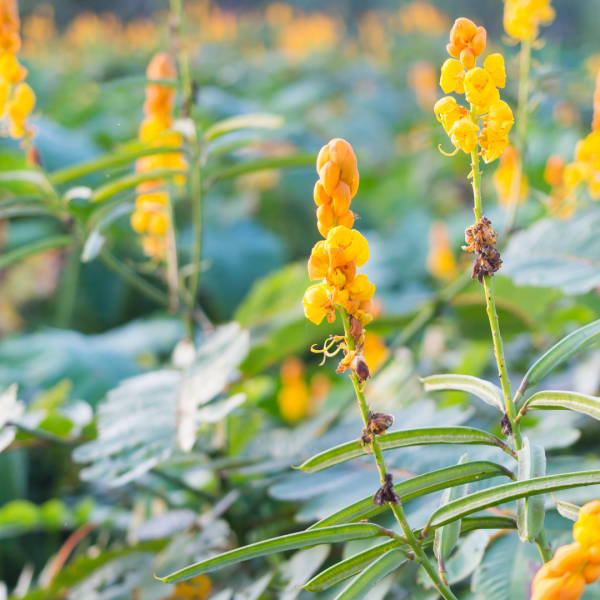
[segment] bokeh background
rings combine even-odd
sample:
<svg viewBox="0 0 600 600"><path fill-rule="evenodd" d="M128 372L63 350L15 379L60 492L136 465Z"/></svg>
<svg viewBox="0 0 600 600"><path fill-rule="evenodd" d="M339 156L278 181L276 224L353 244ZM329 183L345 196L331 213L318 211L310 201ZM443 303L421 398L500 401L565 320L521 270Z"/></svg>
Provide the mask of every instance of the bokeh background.
<svg viewBox="0 0 600 600"><path fill-rule="evenodd" d="M312 489L289 473L289 463L352 437L356 423L347 380L335 377L332 364L319 368L309 351L332 328L312 326L301 316L300 300L308 284L304 263L319 238L311 192L317 176L314 167L259 171L214 184L204 198L203 271L199 298L206 316L215 325L236 321L250 330L250 350L241 363L233 390L247 394L247 406L185 459L180 456L155 478L145 471L117 485L107 462L81 480L81 464L71 461L73 448L98 436L93 416L108 392L123 380L172 365L172 353L185 332L180 320L139 294L97 260L73 267L67 250L49 250L0 271L0 385L17 384L37 427L63 437L62 444L21 434L0 456L0 578L17 598L162 598L171 594L151 579L152 569L185 563L213 546L272 537L330 513L337 493L350 494L358 485L353 471L338 471ZM473 220L468 160L463 154L451 159L437 151L450 143L432 113L440 96L439 71L454 18L465 16L487 28L488 50L505 54L508 78L502 98L517 106L518 48L503 33L503 3L490 0L222 2L199 0L184 3L193 79L199 84L194 118L204 127L233 115L267 112L285 117L282 128L271 131L238 131L222 144L229 162L296 153L313 154L334 136L348 140L356 151L361 179L353 210L361 216L357 226L371 243L367 273L377 287L377 314L368 348L375 368L391 359L372 396L386 398L404 423L488 423L500 431L486 407L474 409L464 394L425 399L416 376L443 370L493 378L495 372L483 296L476 282L468 286L410 339L398 338L422 307L461 275L470 258L461 255L465 227ZM136 138L144 102L145 69L154 52L169 48L169 11L164 1L21 1L22 59L38 99L34 121L43 164L49 172L105 154ZM556 17L533 52L532 116L527 137L525 172L529 183L516 224L520 230L548 217L559 227L557 237L564 241L576 230L559 230L580 219L597 219L598 205L582 196L573 215L556 215L545 168L552 154L571 162L576 142L590 132L592 98L600 65L600 0L555 0ZM495 278L500 318L514 377L565 333L600 318L597 285L542 279L515 263ZM596 468L599 429L587 419L551 416L531 422L530 436L550 444L558 471ZM488 559L474 553L461 598L528 598L525 591L485 591L485 571L504 559L517 581L535 573L535 553L517 550L510 540ZM4 253L64 230L64 222L37 216L0 220L0 246ZM592 348L553 377L554 389L575 389L590 394L598 393L600 354ZM300 593L286 561L268 563L278 575L253 597L242 585L259 581L260 567L243 571L234 593L257 599L263 592L289 599ZM126 214L113 221L105 234L112 251L144 274L144 259ZM79 563L59 579L44 580L44 571L71 532L87 522L96 525L74 556ZM500 228L506 213L506 188L497 161L483 168L486 215ZM405 454L396 466L414 473L459 460L456 454ZM380 597L433 598L413 574L391 582ZM5 171L27 168L22 150L15 141L0 139L0 168ZM184 204L174 208L183 249L191 244L191 224ZM203 514L225 497L232 501L202 525L185 521L189 513ZM198 599L228 591L228 582L218 578L195 592ZM172 515L161 536L140 528L151 519ZM548 527L557 541L569 533L555 512ZM433 239L442 240L443 269L431 257ZM590 267L597 278L600 252L590 249ZM105 173L84 179L83 185L99 186ZM313 565L328 557L298 558ZM3 183L5 197L19 190Z"/></svg>

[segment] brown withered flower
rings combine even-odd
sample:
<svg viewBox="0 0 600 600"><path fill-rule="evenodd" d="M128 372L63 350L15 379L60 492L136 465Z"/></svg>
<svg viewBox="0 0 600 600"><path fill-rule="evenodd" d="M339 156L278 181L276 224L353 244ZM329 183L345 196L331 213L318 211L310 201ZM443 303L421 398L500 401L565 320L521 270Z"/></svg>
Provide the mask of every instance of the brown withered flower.
<svg viewBox="0 0 600 600"><path fill-rule="evenodd" d="M506 413L505 413L500 422L502 434L508 436L512 436L513 432L512 431L512 427L509 419Z"/></svg>
<svg viewBox="0 0 600 600"><path fill-rule="evenodd" d="M465 230L465 240L468 245L461 248L464 250L470 252L480 253L484 252L487 246L496 246L498 235L496 231L491 228L491 221L484 216L482 216L480 220Z"/></svg>
<svg viewBox="0 0 600 600"><path fill-rule="evenodd" d="M362 355L355 355L351 365L352 370L356 373L360 382L363 383L369 378L371 377L368 365L367 365L366 361Z"/></svg>
<svg viewBox="0 0 600 600"><path fill-rule="evenodd" d="M369 433L368 429L363 427L361 435L359 438L359 440L361 443L370 454L371 450L368 447L372 444L374 437L374 433Z"/></svg>
<svg viewBox="0 0 600 600"><path fill-rule="evenodd" d="M393 425L394 419L392 415L379 412L370 412L367 427L373 434L380 435L384 435L387 429Z"/></svg>
<svg viewBox="0 0 600 600"><path fill-rule="evenodd" d="M499 251L490 246L486 248L486 252L479 255L475 261L473 267L472 278L473 280L476 276L479 283L483 284L483 278L486 274L492 276L500 269L502 262Z"/></svg>
<svg viewBox="0 0 600 600"><path fill-rule="evenodd" d="M391 473L387 473L384 478L385 482L383 486L379 488L373 497L373 502L379 506L385 506L386 502L394 505L401 504L401 499L396 492L393 485L393 476Z"/></svg>

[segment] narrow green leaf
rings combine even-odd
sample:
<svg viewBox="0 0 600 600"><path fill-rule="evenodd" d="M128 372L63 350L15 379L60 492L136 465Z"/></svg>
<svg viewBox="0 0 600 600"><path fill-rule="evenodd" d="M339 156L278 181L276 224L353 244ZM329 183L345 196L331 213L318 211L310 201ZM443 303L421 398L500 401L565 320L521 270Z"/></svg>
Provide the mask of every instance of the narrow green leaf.
<svg viewBox="0 0 600 600"><path fill-rule="evenodd" d="M391 540L370 548L332 566L310 580L304 587L307 591L315 592L322 591L361 572L375 560L390 550L396 548L409 552L411 547L396 540ZM515 518L504 516L496 515L494 516L477 516L463 518L461 526L460 535L476 530L485 529L507 529L514 530L518 528ZM425 549L434 543L434 536L429 535L420 542Z"/></svg>
<svg viewBox="0 0 600 600"><path fill-rule="evenodd" d="M443 562L447 559L459 540L461 525L461 520L458 520L436 530L435 535L435 540L433 548L435 556ZM468 492L468 484L445 489L440 502L440 506L444 506L450 502L466 496ZM466 453L460 460L458 464L464 464L469 461Z"/></svg>
<svg viewBox="0 0 600 600"><path fill-rule="evenodd" d="M452 487L499 476L515 477L513 473L500 465L486 461L475 461L464 464L455 465L417 476L397 484L393 487L404 502L421 496ZM310 530L356 521L374 516L388 509L389 505L381 507L374 504L371 495L342 509L311 526Z"/></svg>
<svg viewBox="0 0 600 600"><path fill-rule="evenodd" d="M101 251L105 242L105 238L98 230L94 229L90 233L85 243L81 256L81 262L86 263L95 259Z"/></svg>
<svg viewBox="0 0 600 600"><path fill-rule="evenodd" d="M579 512L581 507L569 502L565 501L555 501L556 503L558 512L564 517L573 521L577 521L579 518Z"/></svg>
<svg viewBox="0 0 600 600"><path fill-rule="evenodd" d="M17 248L7 253L0 257L0 270L5 268L18 261L29 256L51 249L69 246L75 242L74 238L69 235L60 235L46 238Z"/></svg>
<svg viewBox="0 0 600 600"><path fill-rule="evenodd" d="M278 129L284 124L284 118L278 115L266 113L257 113L255 114L241 115L225 119L213 125L206 130L203 136L204 141L210 141L224 134L241 129L251 128L258 129Z"/></svg>
<svg viewBox="0 0 600 600"><path fill-rule="evenodd" d="M295 168L301 167L314 166L316 159L316 155L311 153L299 153L287 156L275 156L246 161L233 165L214 170L206 179L206 186L208 187L218 180L233 178L248 173L272 169Z"/></svg>
<svg viewBox="0 0 600 600"><path fill-rule="evenodd" d="M118 193L136 186L144 181L165 179L181 175L187 175L187 171L173 168L162 168L143 173L133 173L116 179L104 185L97 188L94 192L91 199L92 202L100 202Z"/></svg>
<svg viewBox="0 0 600 600"><path fill-rule="evenodd" d="M0 206L0 219L20 217L43 216L56 216L56 209L39 204L29 203L31 204L26 204L7 206Z"/></svg>
<svg viewBox="0 0 600 600"><path fill-rule="evenodd" d="M164 147L159 147L145 148L138 151L125 153L121 152L106 154L95 159L74 165L55 171L49 175L50 181L56 184L62 184L85 176L101 170L123 166L131 163L142 157L159 154L176 153L180 153L184 150L180 147Z"/></svg>
<svg viewBox="0 0 600 600"><path fill-rule="evenodd" d="M487 445L499 447L508 452L514 454L508 446L498 438L485 431L470 427L460 426L453 427L436 427L413 429L388 433L378 438L382 450L387 450L410 446L438 444ZM367 454L367 449L357 440L340 445L316 455L302 464L299 468L306 472L312 473L325 469L345 461Z"/></svg>
<svg viewBox="0 0 600 600"><path fill-rule="evenodd" d="M337 526L314 531L307 531L286 535L233 550L195 564L159 579L167 583L175 583L234 564L254 558L288 550L304 548L321 544L340 542L384 536L389 536L390 532L374 524L361 523L356 524Z"/></svg>
<svg viewBox="0 0 600 600"><path fill-rule="evenodd" d="M48 180L42 172L33 170L20 170L18 171L8 171L0 172L0 182L17 182L34 184L47 193L54 196L54 191Z"/></svg>
<svg viewBox="0 0 600 600"><path fill-rule="evenodd" d="M529 497L517 499L517 518L520 540L533 542L539 533L543 526L545 514L545 494L541 494ZM525 481L545 476L546 472L546 459L544 447L536 445L530 445L528 437L523 437L523 447L518 452L518 481Z"/></svg>
<svg viewBox="0 0 600 600"><path fill-rule="evenodd" d="M530 387L538 383L549 373L567 359L584 348L596 342L600 341L600 319L590 324L579 329L566 337L558 343L542 356L530 369L525 376L518 391L522 394Z"/></svg>
<svg viewBox="0 0 600 600"><path fill-rule="evenodd" d="M465 375L444 374L440 375L434 375L421 380L424 386L425 392L434 391L441 391L450 390L467 392L478 397L488 404L503 412L504 408L503 395L501 389L489 382L472 376Z"/></svg>
<svg viewBox="0 0 600 600"><path fill-rule="evenodd" d="M521 410L521 415L531 410L570 410L584 414L600 420L600 398L572 392L554 391L543 391L535 394L528 399L524 404Z"/></svg>
<svg viewBox="0 0 600 600"><path fill-rule="evenodd" d="M357 578L338 595L336 600L362 600L374 586L382 580L386 576L395 570L406 561L406 553L399 549L394 549L389 551L374 562Z"/></svg>
<svg viewBox="0 0 600 600"><path fill-rule="evenodd" d="M600 484L600 470L581 472L542 477L526 481L506 484L474 493L462 499L457 500L437 509L430 518L425 530L442 526L455 520L502 503L547 492Z"/></svg>
<svg viewBox="0 0 600 600"><path fill-rule="evenodd" d="M394 549L399 548L406 552L410 551L410 547L396 540L390 540L390 541L365 550L348 558L336 564L317 575L302 587L311 592L315 592L322 591L361 572L381 556ZM408 560L406 556L404 560Z"/></svg>

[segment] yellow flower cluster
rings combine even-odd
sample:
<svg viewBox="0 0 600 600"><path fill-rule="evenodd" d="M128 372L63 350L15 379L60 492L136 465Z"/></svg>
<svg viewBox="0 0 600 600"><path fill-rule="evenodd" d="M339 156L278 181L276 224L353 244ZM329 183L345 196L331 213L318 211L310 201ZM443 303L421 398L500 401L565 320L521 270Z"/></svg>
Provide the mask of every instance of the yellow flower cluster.
<svg viewBox="0 0 600 600"><path fill-rule="evenodd" d="M456 149L469 153L480 145L485 162L489 163L499 157L508 145L508 134L514 122L512 111L508 105L500 99L498 88L504 88L506 81L504 58L499 54L491 54L485 59L483 68L476 67L476 59L485 50L486 36L485 29L478 27L470 20L462 18L456 21L450 33L450 44L446 47L453 58L446 60L441 69L440 85L445 94L453 92L465 95L466 101L471 104L471 111L457 103L453 97L447 96L439 100L434 107L434 111ZM484 117L483 127L480 132L478 121L480 117Z"/></svg>
<svg viewBox="0 0 600 600"><path fill-rule="evenodd" d="M567 193L576 186L586 183L592 200L598 200L600 196L600 71L597 78L593 104L594 110L592 124L592 132L584 139L579 141L575 149L574 161L566 165L563 172L563 181Z"/></svg>
<svg viewBox="0 0 600 600"><path fill-rule="evenodd" d="M317 243L312 250L308 265L310 280L323 279L321 283L311 286L304 296L303 304L306 317L318 325L326 316L331 323L335 320L335 305L343 307L363 325L371 321L372 299L376 288L363 273L357 275L356 269L363 266L369 258L368 242L358 231L352 230L354 215L349 209L350 201L358 189L359 179L356 158L350 144L341 139L335 139L321 149L317 159L317 170L320 178L315 187L314 196L317 205L318 229L326 239Z"/></svg>
<svg viewBox="0 0 600 600"><path fill-rule="evenodd" d="M309 400L310 396L309 389L304 379L303 364L301 360L290 355L283 363L281 369L281 378L282 386L277 396L278 403L281 415L283 419L289 422L294 422L298 421L307 415L309 408Z"/></svg>
<svg viewBox="0 0 600 600"><path fill-rule="evenodd" d="M554 557L539 570L532 583L532 595L531 600L578 600L584 592L586 585L596 582L600 577L600 499L588 503L580 509L578 521L574 525L573 534L575 542L558 549Z"/></svg>
<svg viewBox="0 0 600 600"><path fill-rule="evenodd" d="M166 182L161 179L144 181L137 186L136 209L130 218L133 230L144 235L143 246L145 254L156 259L163 259L166 249L166 235L169 225L169 192L163 189ZM176 92L172 87L156 84L148 84L146 88L146 100L144 106L145 118L140 126L139 135L141 141L157 147L177 147L181 145L181 135L177 133L168 133L173 123L173 114ZM162 168L186 169L187 165L182 154L174 152L143 157L136 162L136 172L145 173ZM160 52L153 57L147 69L148 80L174 79L178 76L175 64L170 54ZM179 184L183 184L186 177L180 176L174 179Z"/></svg>
<svg viewBox="0 0 600 600"><path fill-rule="evenodd" d="M493 176L493 182L500 205L507 205L509 201L511 188L513 180L515 168L519 158L517 150L513 146L509 144L500 158L499 165ZM519 203L522 203L526 198L528 187L528 177L522 174L519 195Z"/></svg>
<svg viewBox="0 0 600 600"><path fill-rule="evenodd" d="M0 5L0 113L7 126L9 135L14 139L25 138L30 141L35 133L28 123L28 119L35 106L36 97L30 86L23 81L27 74L27 69L20 64L16 56L21 46L19 13L16 0L1 0Z"/></svg>
<svg viewBox="0 0 600 600"><path fill-rule="evenodd" d="M507 34L514 38L521 40L529 39L533 42L537 37L540 25L549 25L555 18L555 10L550 6L552 0L504 0L505 4L504 13L504 27Z"/></svg>

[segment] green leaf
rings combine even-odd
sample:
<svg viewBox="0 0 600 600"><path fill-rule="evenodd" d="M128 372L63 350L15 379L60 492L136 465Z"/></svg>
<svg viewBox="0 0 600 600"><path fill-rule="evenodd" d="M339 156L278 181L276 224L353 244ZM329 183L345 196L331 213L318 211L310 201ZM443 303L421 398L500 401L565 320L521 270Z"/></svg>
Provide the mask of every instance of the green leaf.
<svg viewBox="0 0 600 600"><path fill-rule="evenodd" d="M555 500L557 507L558 512L564 517L573 521L577 521L579 518L579 512L581 507L569 502L565 501L557 501Z"/></svg>
<svg viewBox="0 0 600 600"><path fill-rule="evenodd" d="M32 202L28 203L23 202L23 203L6 206L0 206L0 219L20 217L43 216L56 216L57 212L56 209L37 203Z"/></svg>
<svg viewBox="0 0 600 600"><path fill-rule="evenodd" d="M287 535L257 543L224 553L218 556L202 561L159 579L167 583L175 583L234 564L254 558L288 550L310 547L314 545L372 538L380 536L389 536L390 532L374 524L361 524L363 523L330 527L312 531L305 531Z"/></svg>
<svg viewBox="0 0 600 600"><path fill-rule="evenodd" d="M213 125L206 130L203 136L203 140L207 142L227 133L241 129L251 128L260 129L278 129L284 124L284 118L278 115L266 113L257 113L255 114L241 115L225 119Z"/></svg>
<svg viewBox="0 0 600 600"><path fill-rule="evenodd" d="M494 477L501 476L514 477L513 473L500 465L486 461L474 461L468 463L455 465L420 475L396 484L394 488L403 501L407 501L431 493L448 488ZM372 500L372 496L369 496L348 506L311 526L311 530L369 518L389 509L389 505L382 507L375 505Z"/></svg>
<svg viewBox="0 0 600 600"><path fill-rule="evenodd" d="M121 153L112 153L101 156L95 159L64 168L53 172L49 176L50 181L56 184L62 184L85 176L98 171L111 168L127 165L142 157L160 154L173 153L182 153L182 147L153 147L143 149L135 152Z"/></svg>
<svg viewBox="0 0 600 600"><path fill-rule="evenodd" d="M545 512L545 493L517 500L518 528L521 541L528 541L533 542L543 527ZM518 481L525 481L545 476L546 472L546 459L544 447L530 444L526 436L523 440L523 447L518 452Z"/></svg>
<svg viewBox="0 0 600 600"><path fill-rule="evenodd" d="M306 589L311 592L315 592L322 591L361 572L367 567L380 557L390 551L401 547L403 552L407 552L411 549L407 544L403 544L395 539L368 549L354 555L336 564L322 572L316 576L303 586ZM408 560L406 556L404 560Z"/></svg>
<svg viewBox="0 0 600 600"><path fill-rule="evenodd" d="M488 404L498 409L503 413L505 411L502 392L500 388L489 382L472 376L464 375L444 374L442 375L434 375L421 379L426 392L433 391L442 391L449 390L466 392L474 395L478 397Z"/></svg>
<svg viewBox="0 0 600 600"><path fill-rule="evenodd" d="M600 398L572 392L556 391L542 391L531 396L523 405L521 412L522 415L531 410L570 410L584 414L594 418L600 420Z"/></svg>
<svg viewBox="0 0 600 600"><path fill-rule="evenodd" d="M374 562L358 577L337 596L337 600L360 600L366 596L373 587L377 585L384 577L395 570L406 561L406 553L400 549L395 549L386 553Z"/></svg>
<svg viewBox="0 0 600 600"><path fill-rule="evenodd" d="M18 171L5 171L0 173L0 182L18 182L34 184L49 195L54 195L54 190L48 180L42 172L31 170L22 170Z"/></svg>
<svg viewBox="0 0 600 600"><path fill-rule="evenodd" d="M101 251L105 242L105 238L97 229L93 229L90 233L85 243L81 256L81 262L87 263L95 259Z"/></svg>
<svg viewBox="0 0 600 600"><path fill-rule="evenodd" d="M435 540L433 548L435 556L443 562L447 559L457 543L460 535L461 521L458 520L436 530L435 535ZM465 496L468 492L468 484L456 486L444 490L439 506L443 506L450 502L456 500ZM459 465L469 462L466 453L460 460Z"/></svg>
<svg viewBox="0 0 600 600"><path fill-rule="evenodd" d="M311 580L304 586L308 591L315 592L324 590L338 583L359 573L379 557L394 548L399 548L407 552L410 551L410 547L396 540L391 540L358 553L336 564L322 572ZM518 528L515 518L503 516L475 516L462 519L460 534L464 534L475 530L488 529L506 529L513 530ZM423 548L431 546L434 542L434 536L429 536L421 541Z"/></svg>
<svg viewBox="0 0 600 600"><path fill-rule="evenodd" d="M246 161L233 165L216 169L210 173L206 180L206 187L208 187L218 180L233 178L248 173L272 169L295 168L301 167L314 166L316 159L316 155L311 153L298 153L287 156L275 156Z"/></svg>
<svg viewBox="0 0 600 600"><path fill-rule="evenodd" d="M542 477L526 481L506 484L474 493L462 499L457 500L437 509L430 518L425 530L442 526L455 520L502 503L543 493L585 486L600 484L600 470L581 472Z"/></svg>
<svg viewBox="0 0 600 600"><path fill-rule="evenodd" d="M58 236L52 236L17 248L3 255L0 259L0 270L1 270L20 260L32 255L40 253L48 250L72 245L76 241L71 235L60 235Z"/></svg>
<svg viewBox="0 0 600 600"><path fill-rule="evenodd" d="M410 446L437 444L483 445L496 446L512 454L512 450L498 438L485 431L470 427L461 426L453 427L436 427L413 429L388 433L378 438L382 450L387 450ZM357 440L334 447L315 456L303 463L299 468L306 472L312 473L319 471L360 456L366 455L367 451L360 442Z"/></svg>
<svg viewBox="0 0 600 600"><path fill-rule="evenodd" d="M538 383L556 367L579 351L596 342L600 341L600 319L594 322L577 330L566 337L554 346L539 359L529 370L525 376L518 391L522 394L530 387Z"/></svg>
<svg viewBox="0 0 600 600"><path fill-rule="evenodd" d="M136 186L144 181L166 179L180 175L187 176L187 171L181 169L171 168L163 168L141 173L134 173L115 179L104 185L97 188L94 192L91 199L92 202L100 202L121 192Z"/></svg>
<svg viewBox="0 0 600 600"><path fill-rule="evenodd" d="M511 236L510 242L502 255L503 263L502 270L504 274L510 276L517 285L527 285L541 287L554 287L568 294L584 294L600 285L600 247L597 236L600 218L597 213L582 213L572 220L544 219L536 222L530 227Z"/></svg>

